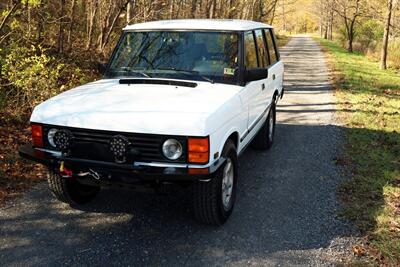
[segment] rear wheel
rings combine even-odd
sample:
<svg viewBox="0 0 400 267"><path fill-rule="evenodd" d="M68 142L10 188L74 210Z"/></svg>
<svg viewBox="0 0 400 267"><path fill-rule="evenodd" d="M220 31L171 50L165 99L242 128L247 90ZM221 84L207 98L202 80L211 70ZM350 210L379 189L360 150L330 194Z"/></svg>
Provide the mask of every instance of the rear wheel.
<svg viewBox="0 0 400 267"><path fill-rule="evenodd" d="M236 197L238 171L238 164L236 148L231 140L228 140L224 148L222 155L226 160L225 164L209 182L196 182L194 190L194 211L196 219L200 222L212 225L221 225L226 222L233 210Z"/></svg>
<svg viewBox="0 0 400 267"><path fill-rule="evenodd" d="M256 136L252 142L251 146L256 149L260 150L264 150L268 149L272 146L274 139L275 128L276 122L276 108L273 100L273 103L271 107L266 121L259 131Z"/></svg>
<svg viewBox="0 0 400 267"><path fill-rule="evenodd" d="M85 185L79 183L76 179L72 178L63 178L58 174L50 170L48 173L47 179L50 189L55 197L59 200L66 203L71 204L84 204L92 200L96 196L100 189L100 187Z"/></svg>

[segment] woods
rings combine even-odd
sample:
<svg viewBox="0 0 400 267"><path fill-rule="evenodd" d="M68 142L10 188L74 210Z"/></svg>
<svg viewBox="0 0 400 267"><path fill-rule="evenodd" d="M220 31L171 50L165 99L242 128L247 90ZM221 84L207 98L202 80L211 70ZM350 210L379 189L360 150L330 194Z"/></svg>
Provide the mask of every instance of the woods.
<svg viewBox="0 0 400 267"><path fill-rule="evenodd" d="M292 33L317 32L326 39L339 39L350 53L357 51L368 54L381 61L381 68L385 69L389 66L400 67L400 35L399 5L397 0L324 0L231 0L227 1L217 0L158 0L154 1L142 0L118 0L114 1L98 0L1 0L0 5L1 10L0 31L0 61L2 72L0 78L2 102L11 104L21 109L29 109L40 101L53 95L60 91L99 77L102 64L106 62L120 34L122 28L129 24L155 20L188 18L243 19L262 21L274 25L276 29L284 34ZM52 69L51 79L45 78L49 69ZM35 84L46 84L39 89ZM24 61L31 64L23 64Z"/></svg>
<svg viewBox="0 0 400 267"><path fill-rule="evenodd" d="M330 0L326 1L316 1L314 12L318 16L319 20L320 35L326 39L332 39L332 28L338 34L338 38L345 44L347 50L351 53L356 51L365 53L379 60L381 69L386 69L388 65L388 58L389 54L393 66L399 69L400 65L399 58L400 37L398 33L400 26L398 15L399 9L399 4L397 0L374 0L370 1L362 0Z"/></svg>
<svg viewBox="0 0 400 267"><path fill-rule="evenodd" d="M24 0L20 1L2 1L1 5L3 18L0 28L3 41L12 41L13 37L18 31L23 34L23 38L36 45L43 44L56 47L58 53L64 53L66 48L81 48L84 39L85 49L95 48L95 52L100 55L109 52L112 46L108 47L109 43L115 41L121 28L128 24L153 20L189 18L233 18L272 22L275 12L278 0L271 0L267 1L257 0L240 1L232 0L226 2L214 0L202 1L195 0L185 1L169 0L171 1L123 0L112 1L98 0L83 1L75 0L45 1L40 0ZM21 30L23 26L26 31Z"/></svg>
<svg viewBox="0 0 400 267"><path fill-rule="evenodd" d="M106 62L119 37L122 28L129 24L155 20L189 18L233 18L254 20L272 23L276 14L277 0L253 0L241 1L235 0L225 1L209 0L205 1L193 0L189 1L165 0L150 1L146 0L118 0L114 1L98 0L60 0L56 1L34 0L2 0L0 4L2 17L0 27L0 64L2 69L1 82L1 101L12 105L17 109L28 110L41 101L56 94L61 91L94 79L100 75L101 65Z"/></svg>

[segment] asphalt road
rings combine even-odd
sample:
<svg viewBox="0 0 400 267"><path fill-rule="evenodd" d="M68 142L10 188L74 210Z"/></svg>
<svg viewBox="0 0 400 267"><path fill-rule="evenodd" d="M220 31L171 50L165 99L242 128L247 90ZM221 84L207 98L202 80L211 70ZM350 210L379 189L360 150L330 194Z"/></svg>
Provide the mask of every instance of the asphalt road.
<svg viewBox="0 0 400 267"><path fill-rule="evenodd" d="M257 152L249 148L240 159L240 172L239 191L236 208L227 224L219 228L200 225L193 219L191 212L190 195L182 192L168 195L134 194L130 191L102 190L95 202L75 210L55 200L47 190L47 185L43 183L26 193L24 197L8 203L6 207L0 209L0 266L83 265L179 266L183 265L194 266L274 266L335 265L349 257L349 250L354 234L350 226L335 217L339 206L336 196L336 189L341 179L340 172L333 162L337 154L342 138L342 130L334 122L335 99L332 94L324 58L317 44L310 37L294 37L282 51L282 57L286 65L285 83L286 93L278 108L278 118L275 143L272 149L267 152Z"/></svg>

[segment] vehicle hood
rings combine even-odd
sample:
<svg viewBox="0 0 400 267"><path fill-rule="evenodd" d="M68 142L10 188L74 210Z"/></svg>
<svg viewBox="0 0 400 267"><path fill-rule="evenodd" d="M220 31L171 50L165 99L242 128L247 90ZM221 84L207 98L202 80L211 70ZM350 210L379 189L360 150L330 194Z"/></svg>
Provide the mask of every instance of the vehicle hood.
<svg viewBox="0 0 400 267"><path fill-rule="evenodd" d="M197 82L198 86L193 88L189 87L170 85L136 84L120 84L118 79L104 79L81 86L58 95L42 103L35 108L31 117L31 122L81 128L127 132L162 134L204 136L216 131L215 119L211 124L210 118L214 112L229 102L237 93L241 87L233 85L213 84L206 82ZM232 116L236 115L232 111Z"/></svg>

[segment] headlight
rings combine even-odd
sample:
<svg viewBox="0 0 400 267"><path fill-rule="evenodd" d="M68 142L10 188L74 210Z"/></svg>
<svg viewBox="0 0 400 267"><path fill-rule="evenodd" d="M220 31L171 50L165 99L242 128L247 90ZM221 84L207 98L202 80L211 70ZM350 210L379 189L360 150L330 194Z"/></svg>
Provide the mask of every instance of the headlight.
<svg viewBox="0 0 400 267"><path fill-rule="evenodd" d="M55 133L59 130L53 128L49 130L47 137L48 137L48 141L51 146L56 147L56 144L54 142L54 137Z"/></svg>
<svg viewBox="0 0 400 267"><path fill-rule="evenodd" d="M169 139L165 141L162 147L162 149L164 156L171 160L175 160L181 157L182 153L182 146L180 142L174 139Z"/></svg>

